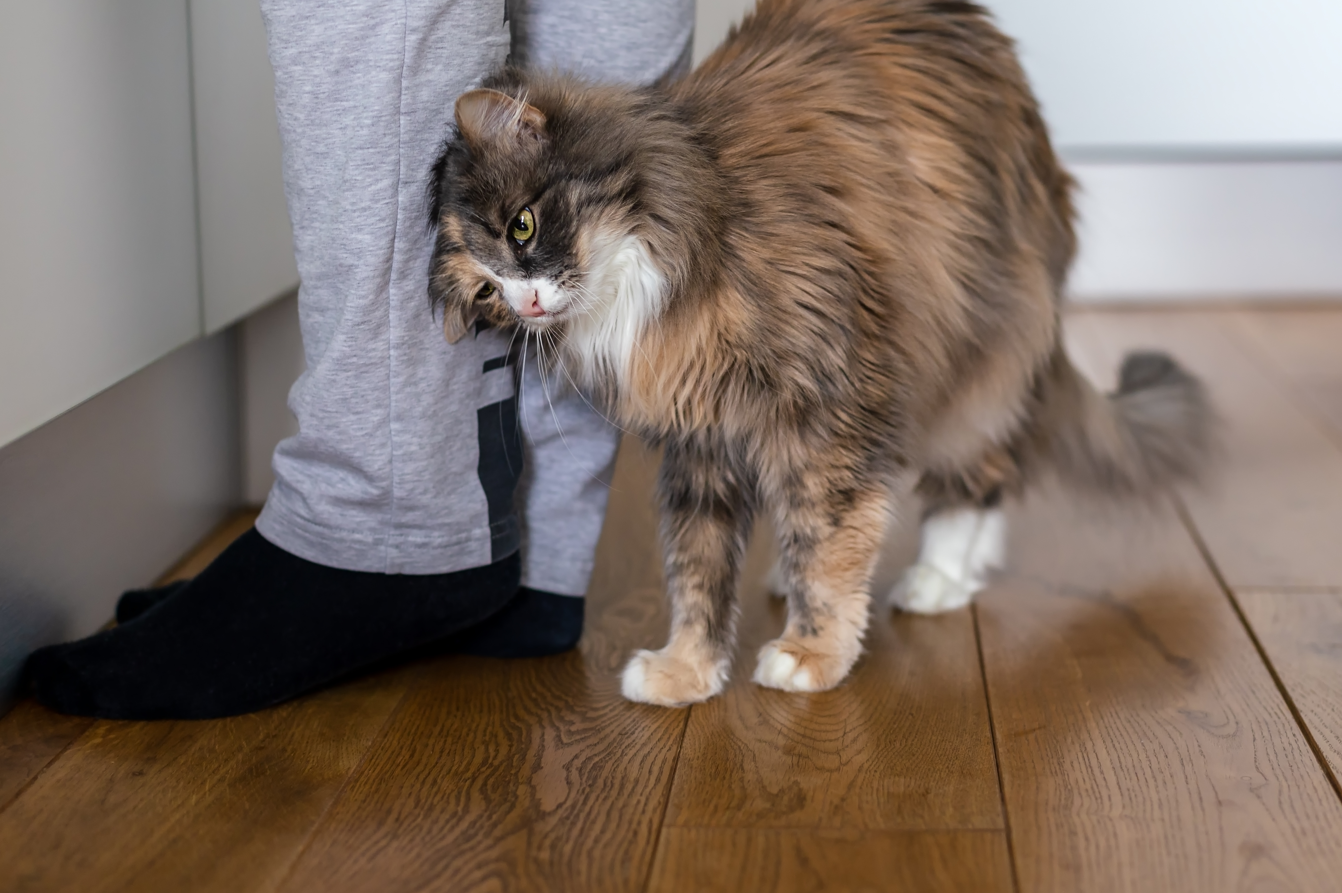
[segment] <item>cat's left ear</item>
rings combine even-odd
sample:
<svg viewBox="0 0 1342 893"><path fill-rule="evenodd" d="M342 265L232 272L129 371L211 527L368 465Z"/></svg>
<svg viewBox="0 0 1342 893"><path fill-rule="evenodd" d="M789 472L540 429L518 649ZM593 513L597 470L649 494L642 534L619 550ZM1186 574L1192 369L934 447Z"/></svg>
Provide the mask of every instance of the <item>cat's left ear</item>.
<svg viewBox="0 0 1342 893"><path fill-rule="evenodd" d="M492 89L477 89L461 95L456 102L455 115L458 128L469 144L480 146L499 142L504 140L515 141L530 139L540 140L545 137L546 118L543 112L529 104Z"/></svg>

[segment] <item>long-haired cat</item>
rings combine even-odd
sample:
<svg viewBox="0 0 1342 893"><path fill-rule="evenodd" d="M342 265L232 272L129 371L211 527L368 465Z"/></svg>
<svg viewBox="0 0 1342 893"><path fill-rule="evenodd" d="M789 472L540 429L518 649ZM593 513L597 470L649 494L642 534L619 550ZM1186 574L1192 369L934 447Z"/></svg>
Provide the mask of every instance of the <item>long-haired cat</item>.
<svg viewBox="0 0 1342 893"><path fill-rule="evenodd" d="M436 170L434 213L439 230L430 287L451 341L467 336L478 319L543 338L568 376L603 402L617 422L664 449L659 488L672 633L664 649L637 652L623 673L623 692L631 699L670 706L700 701L722 691L733 653L738 572L754 514L768 512L779 538L778 584L788 599L787 629L760 651L755 681L789 691L826 690L843 680L859 654L868 616L870 579L897 480L916 474L925 509L922 554L890 597L903 609L933 613L966 605L1001 555L1005 527L998 503L1047 470L1104 494L1144 496L1196 472L1208 442L1212 415L1198 382L1161 354L1130 356L1115 395L1100 395L1074 370L1061 345L1059 303L1074 244L1069 176L1061 169L1011 46L980 7L960 0L763 0L720 49L683 81L641 89L594 85L561 76L507 71L456 103L456 132Z"/></svg>

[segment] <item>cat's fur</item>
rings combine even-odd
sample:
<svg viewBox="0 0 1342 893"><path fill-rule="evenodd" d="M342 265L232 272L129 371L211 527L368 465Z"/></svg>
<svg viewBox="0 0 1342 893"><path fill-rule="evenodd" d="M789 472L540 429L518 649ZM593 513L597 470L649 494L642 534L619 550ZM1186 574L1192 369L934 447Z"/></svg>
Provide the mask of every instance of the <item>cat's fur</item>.
<svg viewBox="0 0 1342 893"><path fill-rule="evenodd" d="M788 690L820 690L841 682L859 654L868 619L869 583L897 477L916 473L927 512L925 557L893 597L910 610L940 610L967 602L1002 548L997 502L1048 469L1102 494L1143 496L1196 471L1208 442L1211 414L1199 384L1165 356L1129 357L1116 395L1101 396L1073 369L1060 344L1059 302L1074 244L1070 179L1059 164L1011 46L977 5L956 0L761 0L758 8L696 72L678 83L631 90L509 70L456 105L457 131L436 171L435 217L439 230L431 287L451 339L463 337L478 318L540 334L567 375L600 398L618 422L664 448L660 493L672 627L668 646L636 655L623 676L626 696L659 704L698 702L722 690L734 646L737 576L754 512L768 512L779 535L778 585L789 599L788 628L762 651L756 681ZM524 245L509 237L510 222L524 206L534 211L537 235Z"/></svg>

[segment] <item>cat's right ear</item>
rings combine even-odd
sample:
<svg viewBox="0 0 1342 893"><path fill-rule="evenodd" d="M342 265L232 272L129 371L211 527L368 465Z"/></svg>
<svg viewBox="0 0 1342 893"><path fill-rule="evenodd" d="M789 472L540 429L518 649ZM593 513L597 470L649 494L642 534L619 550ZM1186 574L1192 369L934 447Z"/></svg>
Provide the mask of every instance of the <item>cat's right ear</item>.
<svg viewBox="0 0 1342 893"><path fill-rule="evenodd" d="M444 334L448 344L455 344L466 336L475 322L478 314L474 307L460 305L444 309Z"/></svg>
<svg viewBox="0 0 1342 893"><path fill-rule="evenodd" d="M545 137L546 116L538 108L499 91L483 88L470 91L459 97L455 106L455 117L458 129L469 144L476 146L496 144L502 141L539 140Z"/></svg>

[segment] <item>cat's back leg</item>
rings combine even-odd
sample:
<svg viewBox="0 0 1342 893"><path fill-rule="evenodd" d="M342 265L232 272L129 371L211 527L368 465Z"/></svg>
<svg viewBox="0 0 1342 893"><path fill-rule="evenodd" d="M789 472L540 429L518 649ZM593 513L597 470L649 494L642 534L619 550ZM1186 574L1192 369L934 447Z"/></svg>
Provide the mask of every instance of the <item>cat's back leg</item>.
<svg viewBox="0 0 1342 893"><path fill-rule="evenodd" d="M991 572L1004 564L1007 522L1001 504L1004 495L1017 487L1019 475L1009 457L1004 454L989 456L972 468L959 473L925 472L917 485L924 502L920 549L917 561L906 570L889 594L891 606L912 613L933 614L964 608L986 586Z"/></svg>
<svg viewBox="0 0 1342 893"><path fill-rule="evenodd" d="M960 609L970 604L976 594L986 586L989 572L1002 566L1004 560L1006 525L1000 506L988 507L958 507L936 512L923 519L920 552L917 562L906 569L888 596L891 605L906 612L932 614Z"/></svg>

